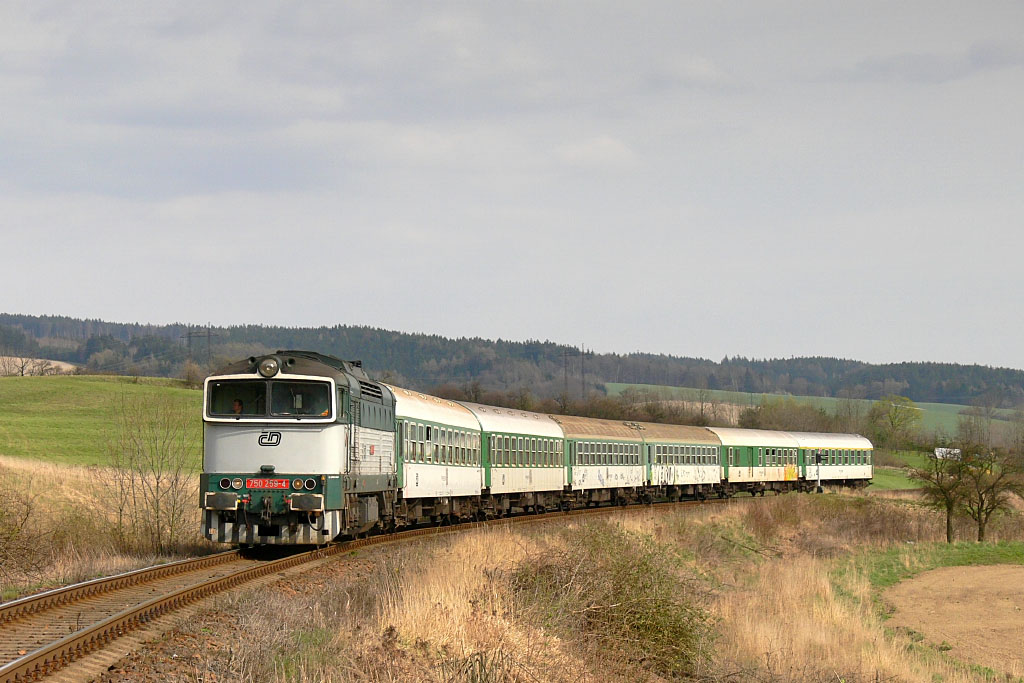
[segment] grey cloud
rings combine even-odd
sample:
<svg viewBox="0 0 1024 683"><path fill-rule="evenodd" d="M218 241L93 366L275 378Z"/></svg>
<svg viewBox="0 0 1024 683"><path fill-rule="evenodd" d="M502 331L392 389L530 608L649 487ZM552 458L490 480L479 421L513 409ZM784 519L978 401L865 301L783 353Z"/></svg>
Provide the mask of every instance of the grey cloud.
<svg viewBox="0 0 1024 683"><path fill-rule="evenodd" d="M964 79L983 72L1024 66L1024 45L992 44L981 44L959 54L917 53L907 53L866 59L849 68L834 69L825 74L824 79L829 80L857 82L889 82L935 84Z"/></svg>

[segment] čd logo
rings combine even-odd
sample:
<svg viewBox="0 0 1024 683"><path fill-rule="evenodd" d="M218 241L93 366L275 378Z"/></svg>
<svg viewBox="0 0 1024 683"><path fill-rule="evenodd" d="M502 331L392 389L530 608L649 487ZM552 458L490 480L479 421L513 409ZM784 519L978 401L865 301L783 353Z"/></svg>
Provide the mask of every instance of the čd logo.
<svg viewBox="0 0 1024 683"><path fill-rule="evenodd" d="M276 446L280 444L282 435L281 432L273 431L261 433L258 440L259 445L264 446Z"/></svg>

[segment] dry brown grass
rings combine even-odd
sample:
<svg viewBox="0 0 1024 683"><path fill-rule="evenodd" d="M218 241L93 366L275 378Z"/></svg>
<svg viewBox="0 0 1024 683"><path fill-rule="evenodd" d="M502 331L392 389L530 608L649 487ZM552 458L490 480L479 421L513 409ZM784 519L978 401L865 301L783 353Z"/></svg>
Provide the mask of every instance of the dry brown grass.
<svg viewBox="0 0 1024 683"><path fill-rule="evenodd" d="M554 524L536 528L493 528L369 551L365 557L349 557L346 565L325 569L299 589L282 592L257 591L219 606L220 610L239 615L238 632L245 636L233 642L229 651L206 654L197 681L212 673L219 678L244 681L450 681L554 682L665 680L652 670L653 657L635 656L644 638L617 648L611 639L628 637L613 624L579 619L582 614L615 606L583 602L570 607L542 590L537 594L516 590L514 577L558 556L571 559L574 540L586 528ZM645 600L642 577L633 576L627 587L642 586L632 596L642 616L661 609L663 600ZM601 538L617 538L617 543L634 543L629 537L609 527L590 527ZM592 577L592 567L580 566L577 581L584 586ZM567 623L582 623L579 631L561 628ZM605 613L628 618L630 613L611 610ZM564 612L542 614L548 606ZM690 589L679 583L680 595Z"/></svg>
<svg viewBox="0 0 1024 683"><path fill-rule="evenodd" d="M925 560L917 549L945 541L944 518L912 501L889 501L846 495L820 496L789 495L746 504L743 500L724 506L709 506L684 515L654 513L628 516L621 523L628 528L649 533L668 546L689 549L691 564L717 586L712 610L718 620L717 674L712 678L768 681L838 680L847 681L971 681L978 674L928 648L916 648L907 634L887 630L874 602L872 586L862 570L835 572L851 555L873 550L897 548L902 565L910 569L923 569ZM999 521L999 540L1020 540L1024 535L1019 517L1005 517Z"/></svg>
<svg viewBox="0 0 1024 683"><path fill-rule="evenodd" d="M917 645L907 633L886 629L865 570L849 560L871 549L898 549L898 561L905 567L924 567L918 550L944 538L943 519L914 503L834 495L790 496L673 511L637 509L614 517L614 522L584 520L525 527L498 527L370 550L324 566L295 585L227 598L219 613L235 615L231 637L213 636L231 645L204 652L193 673L194 680L223 679L247 681L615 681L695 679L705 681L969 681L975 673L935 650ZM702 638L701 647L714 647L711 659L691 669L661 669L641 648L657 642L657 627L631 632L624 622L647 623L607 605L608 586L594 575L650 562L645 547L674 560L659 567L680 593L710 611L718 639ZM622 562L602 562L595 549L606 549ZM643 594L631 593L622 602L644 603ZM613 619L585 619L591 609ZM618 648L608 634L631 640ZM1007 521L1003 537L1014 536ZM662 604L666 596L647 593Z"/></svg>
<svg viewBox="0 0 1024 683"><path fill-rule="evenodd" d="M31 507L31 513L21 535L27 542L24 552L0 565L0 592L5 600L37 590L62 585L182 558L187 555L209 551L214 548L201 538L198 511L194 506L190 513L194 518L193 532L172 554L130 553L119 550L114 533L115 511L108 498L109 489L104 485L112 475L106 468L73 466L0 456L0 490Z"/></svg>

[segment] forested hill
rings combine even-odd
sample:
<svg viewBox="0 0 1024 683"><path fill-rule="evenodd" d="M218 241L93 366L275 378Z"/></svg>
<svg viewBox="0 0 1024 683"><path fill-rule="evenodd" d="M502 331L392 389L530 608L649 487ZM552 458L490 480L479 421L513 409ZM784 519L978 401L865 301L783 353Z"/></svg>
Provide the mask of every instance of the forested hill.
<svg viewBox="0 0 1024 683"><path fill-rule="evenodd" d="M282 348L311 349L349 359L360 359L372 376L425 390L443 384L465 385L476 381L483 389L504 390L528 389L534 396L557 396L565 391L574 396L599 390L604 382L636 383L818 396L845 396L874 399L889 394L901 394L918 401L968 404L981 401L1010 408L1024 402L1024 370L936 363L906 363L875 365L855 361L821 357L759 360L736 357L718 361L642 353L581 355L578 349L549 342L460 339L351 326L293 328L256 325L204 328L182 325L141 325L47 316L0 314L0 355L31 355L81 364L93 371L180 376L191 349L192 358L203 367Z"/></svg>

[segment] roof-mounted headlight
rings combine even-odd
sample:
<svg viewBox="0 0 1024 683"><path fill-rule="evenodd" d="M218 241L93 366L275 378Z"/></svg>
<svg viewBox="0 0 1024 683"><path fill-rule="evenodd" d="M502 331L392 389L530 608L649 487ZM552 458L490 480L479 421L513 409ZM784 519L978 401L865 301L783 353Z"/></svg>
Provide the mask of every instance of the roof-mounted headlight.
<svg viewBox="0 0 1024 683"><path fill-rule="evenodd" d="M261 376L268 378L273 377L279 372L280 366L278 360L273 357L269 357L262 360L258 365L258 371Z"/></svg>

